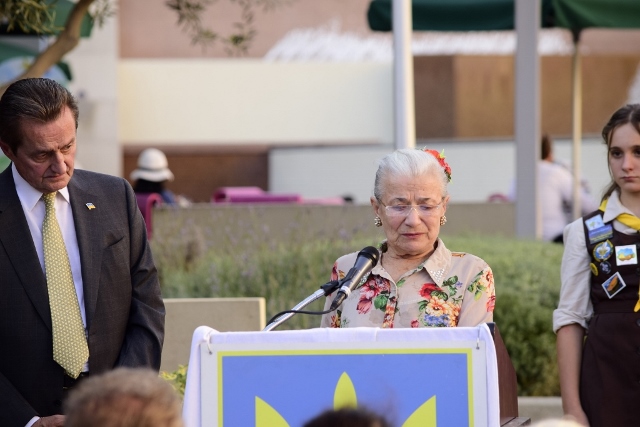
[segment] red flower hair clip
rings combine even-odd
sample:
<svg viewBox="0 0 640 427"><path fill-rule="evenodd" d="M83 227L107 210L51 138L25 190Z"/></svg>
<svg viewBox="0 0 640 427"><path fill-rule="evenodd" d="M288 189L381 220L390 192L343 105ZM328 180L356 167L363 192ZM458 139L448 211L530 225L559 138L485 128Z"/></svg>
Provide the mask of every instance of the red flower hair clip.
<svg viewBox="0 0 640 427"><path fill-rule="evenodd" d="M449 182L451 181L451 169L445 159L444 150L440 153L439 153L435 150L424 148L423 151L433 155L438 161L444 170Z"/></svg>

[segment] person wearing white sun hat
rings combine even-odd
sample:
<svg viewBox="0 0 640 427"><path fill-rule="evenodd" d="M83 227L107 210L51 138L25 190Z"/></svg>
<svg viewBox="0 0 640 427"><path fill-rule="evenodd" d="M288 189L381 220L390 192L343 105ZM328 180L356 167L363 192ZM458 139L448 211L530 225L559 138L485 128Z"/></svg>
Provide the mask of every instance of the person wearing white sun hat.
<svg viewBox="0 0 640 427"><path fill-rule="evenodd" d="M156 148L149 148L142 151L138 158L138 167L130 173L131 180L135 182L133 188L136 193L157 193L161 195L164 203L172 204L177 203L174 194L169 190L165 188L165 183L174 179L174 175L168 167L168 162L164 153Z"/></svg>

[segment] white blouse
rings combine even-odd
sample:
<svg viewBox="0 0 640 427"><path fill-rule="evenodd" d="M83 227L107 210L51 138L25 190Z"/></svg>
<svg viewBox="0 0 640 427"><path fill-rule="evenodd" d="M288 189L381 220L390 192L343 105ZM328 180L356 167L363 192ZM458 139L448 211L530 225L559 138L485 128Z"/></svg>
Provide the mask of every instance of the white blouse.
<svg viewBox="0 0 640 427"><path fill-rule="evenodd" d="M559 304L553 315L553 329L556 333L561 327L571 324L578 324L586 329L589 321L593 315L593 308L590 298L590 286L591 270L589 266L591 260L586 248L583 220L581 217L565 227L564 232L564 250L561 267L561 286ZM614 219L623 212L636 216L620 202L618 192L614 191L609 199L603 217L603 222L607 223L613 220L613 226L616 230L625 234L637 234L636 230L621 223Z"/></svg>
<svg viewBox="0 0 640 427"><path fill-rule="evenodd" d="M322 316L321 327L381 327L385 328L402 327L430 327L475 326L482 323L492 321L495 302L495 290L492 271L485 261L471 254L449 251L439 238L437 248L429 258L415 269L407 272L396 283L382 266L381 262L374 267L366 281L357 287L336 311ZM355 262L358 253L352 253L339 258L334 265L331 277L335 280L343 278ZM337 292L326 298L325 311L329 308Z"/></svg>

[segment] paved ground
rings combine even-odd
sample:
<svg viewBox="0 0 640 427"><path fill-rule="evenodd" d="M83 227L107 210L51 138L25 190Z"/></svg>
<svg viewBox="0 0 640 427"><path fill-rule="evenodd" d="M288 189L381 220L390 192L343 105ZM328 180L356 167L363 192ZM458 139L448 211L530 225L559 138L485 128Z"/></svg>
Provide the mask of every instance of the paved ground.
<svg viewBox="0 0 640 427"><path fill-rule="evenodd" d="M524 417L531 418L532 422L535 422L550 418L559 418L563 415L560 397L518 397L518 408L520 417Z"/></svg>

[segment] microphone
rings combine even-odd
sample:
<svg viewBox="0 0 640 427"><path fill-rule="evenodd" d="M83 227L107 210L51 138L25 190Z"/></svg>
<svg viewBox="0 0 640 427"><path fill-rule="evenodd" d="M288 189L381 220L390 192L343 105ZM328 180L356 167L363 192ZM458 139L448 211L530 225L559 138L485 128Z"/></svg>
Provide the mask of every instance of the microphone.
<svg viewBox="0 0 640 427"><path fill-rule="evenodd" d="M369 246L361 250L358 254L354 265L340 282L341 286L337 294L330 307L331 311L335 310L350 294L353 289L360 283L363 278L367 277L370 272L378 262L379 254L378 250L375 247Z"/></svg>

